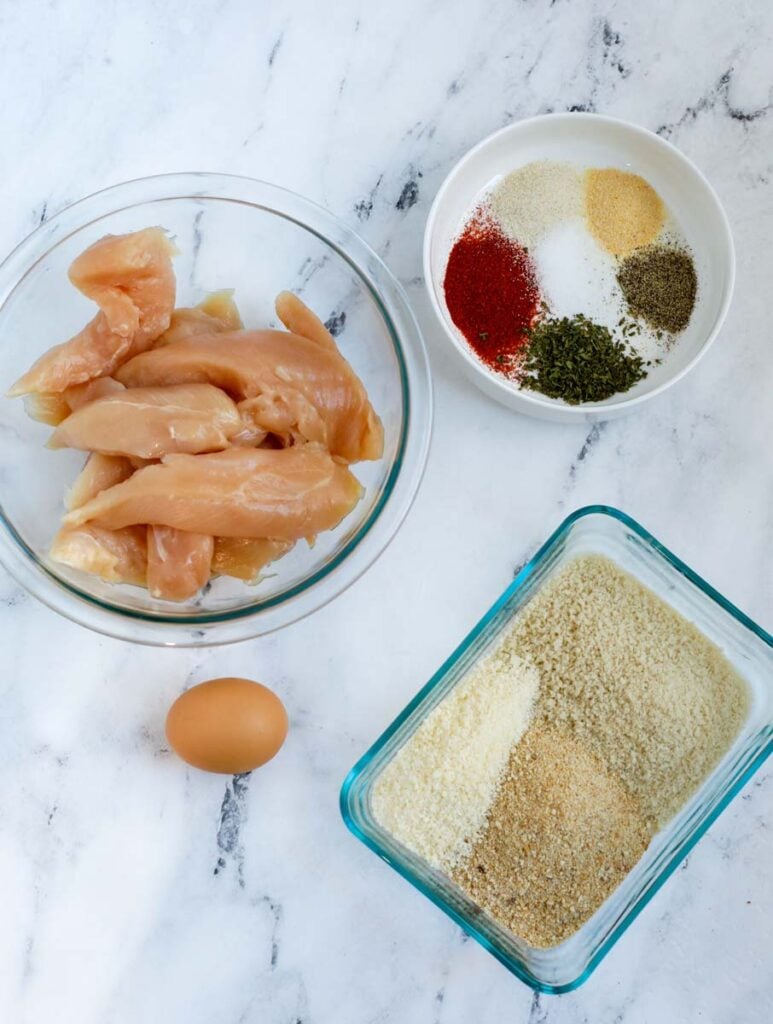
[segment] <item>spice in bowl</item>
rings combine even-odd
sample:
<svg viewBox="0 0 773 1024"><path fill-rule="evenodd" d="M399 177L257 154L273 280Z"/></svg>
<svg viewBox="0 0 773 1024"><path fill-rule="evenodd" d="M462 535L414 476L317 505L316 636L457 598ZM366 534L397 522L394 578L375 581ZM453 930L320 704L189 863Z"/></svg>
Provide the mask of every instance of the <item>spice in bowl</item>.
<svg viewBox="0 0 773 1024"><path fill-rule="evenodd" d="M618 281L628 306L630 315L643 319L653 328L675 334L685 329L689 321L695 302L697 286L697 276L692 258L687 250L661 245L653 245L635 252L622 262L618 274Z"/></svg>
<svg viewBox="0 0 773 1024"><path fill-rule="evenodd" d="M525 340L527 330L532 323L539 307L539 293L527 250L509 239L498 225L488 217L482 215L472 219L458 239L450 255L445 277L445 294L448 307L455 322L481 360L494 369L513 362Z"/></svg>
<svg viewBox="0 0 773 1024"><path fill-rule="evenodd" d="M522 364L523 371L522 386L571 403L600 401L612 394L626 391L645 375L643 360L629 351L622 341L615 340L608 328L587 319L581 314L572 318L543 318L528 332L528 348Z"/></svg>
<svg viewBox="0 0 773 1024"><path fill-rule="evenodd" d="M444 294L449 315L471 349L488 368L514 385L572 405L603 401L630 390L666 357L676 339L689 325L698 294L698 278L688 244L657 191L641 176L615 168L585 168L565 162L541 160L513 170L485 193L465 223L451 248L444 278Z"/></svg>
<svg viewBox="0 0 773 1024"><path fill-rule="evenodd" d="M585 174L585 212L589 229L602 246L615 256L625 256L637 249L649 244L657 237L665 222L665 208L660 196L645 179L638 175L612 168L591 168Z"/></svg>
<svg viewBox="0 0 773 1024"><path fill-rule="evenodd" d="M583 196L582 177L577 167L569 163L553 161L538 161L526 165L508 174L492 193L490 203L493 216L504 232L514 241L523 246L535 246L551 229L583 213Z"/></svg>
<svg viewBox="0 0 773 1024"><path fill-rule="evenodd" d="M483 911L525 943L538 948L555 947L576 932L632 870L658 831L682 808L732 744L748 714L749 687L718 648L703 633L614 562L594 553L571 559L515 617L506 635L425 718L385 767L373 787L373 812L378 822L408 848L445 874Z"/></svg>

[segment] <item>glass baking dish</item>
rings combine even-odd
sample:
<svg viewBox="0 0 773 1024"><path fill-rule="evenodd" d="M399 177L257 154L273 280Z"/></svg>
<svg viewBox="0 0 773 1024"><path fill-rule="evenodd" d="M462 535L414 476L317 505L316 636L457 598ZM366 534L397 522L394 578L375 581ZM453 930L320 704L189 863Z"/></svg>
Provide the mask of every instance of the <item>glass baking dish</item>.
<svg viewBox="0 0 773 1024"><path fill-rule="evenodd" d="M563 993L581 986L711 824L773 751L773 638L714 590L627 515L611 507L591 506L576 511L563 522L428 683L351 770L341 790L341 811L348 828L361 840L443 910L526 984L543 993ZM580 930L559 945L546 950L532 947L497 923L467 897L457 885L391 836L373 817L371 802L373 786L382 770L430 712L464 677L475 662L493 646L512 618L550 577L574 556L590 553L604 554L641 581L714 641L749 684L750 704L748 715L735 743L690 800L653 839L641 860Z"/></svg>

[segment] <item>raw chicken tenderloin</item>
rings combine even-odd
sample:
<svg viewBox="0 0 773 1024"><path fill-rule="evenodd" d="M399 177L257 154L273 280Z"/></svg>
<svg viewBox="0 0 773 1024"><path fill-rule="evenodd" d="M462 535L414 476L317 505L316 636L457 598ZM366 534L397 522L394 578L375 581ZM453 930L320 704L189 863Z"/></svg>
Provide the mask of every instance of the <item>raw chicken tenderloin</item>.
<svg viewBox="0 0 773 1024"><path fill-rule="evenodd" d="M112 529L140 523L164 525L212 536L266 538L285 540L308 538L337 525L353 508L362 495L361 485L347 468L334 461L327 451L316 446L308 445L282 450L235 448L209 455L169 455L161 463L137 470L131 478L99 494L96 498L65 516L64 525L76 526L89 522Z"/></svg>
<svg viewBox="0 0 773 1024"><path fill-rule="evenodd" d="M145 526L137 525L118 530L109 530L89 523L75 528L63 527L55 537L49 552L52 559L75 569L97 576L110 583L129 583L144 586L146 582L147 550ZM83 470L65 496L65 504L68 509L78 508L105 489L130 477L134 469L128 459L95 453L90 455Z"/></svg>
<svg viewBox="0 0 773 1024"><path fill-rule="evenodd" d="M234 439L234 443L245 443L260 444L269 432L279 441L281 447L288 447L294 443L314 442L327 447L328 433L326 422L315 407L300 392L288 390L282 393L270 392L240 402L237 407L242 421L242 430Z"/></svg>
<svg viewBox="0 0 773 1024"><path fill-rule="evenodd" d="M255 424L270 432L283 433L282 426L312 408L317 412L313 424L323 424L325 437L306 437L299 422L293 422L293 429L305 439L324 443L331 454L347 462L381 458L383 451L383 428L361 382L341 354L301 336L282 331L255 330L191 337L137 356L121 367L115 376L128 387L147 386L202 381L221 387L238 400L260 398L264 405L266 421Z"/></svg>
<svg viewBox="0 0 773 1024"><path fill-rule="evenodd" d="M158 525L147 527L147 586L153 597L173 601L183 601L194 596L209 580L214 547L214 537Z"/></svg>
<svg viewBox="0 0 773 1024"><path fill-rule="evenodd" d="M241 329L243 325L239 311L233 299L233 290L223 290L209 294L201 303L193 307L179 307L172 312L169 328L155 340L153 347L158 347L178 341L184 338L202 334L209 334Z"/></svg>
<svg viewBox="0 0 773 1024"><path fill-rule="evenodd" d="M230 437L242 429L242 418L233 401L222 390L207 384L188 384L123 390L91 402L69 416L54 432L49 442L51 448L68 447L147 459L154 459L173 452L195 453L216 451L228 447Z"/></svg>
<svg viewBox="0 0 773 1024"><path fill-rule="evenodd" d="M123 235L107 235L86 249L71 265L68 275L73 285L102 308L112 329L119 334L135 334L137 345L143 345L153 340L168 327L175 297L175 278L170 258L178 252L162 227L151 227Z"/></svg>
<svg viewBox="0 0 773 1024"><path fill-rule="evenodd" d="M131 234L105 237L88 248L71 265L69 275L72 282L80 291L99 305L101 311L80 332L68 341L49 349L8 392L11 397L34 392L60 392L73 385L82 384L94 378L109 375L125 360L147 348L169 325L175 297L175 280L170 258L176 251L161 228L149 228Z"/></svg>
<svg viewBox="0 0 773 1024"><path fill-rule="evenodd" d="M300 298L290 291L282 291L275 300L275 308L277 315L282 323L291 333L305 337L328 350L339 352L335 339L322 322L316 315Z"/></svg>
<svg viewBox="0 0 773 1024"><path fill-rule="evenodd" d="M212 560L212 573L238 578L252 584L259 582L262 570L270 563L285 555L293 546L293 542L257 538L253 539L245 538L217 537L214 544L214 552Z"/></svg>
<svg viewBox="0 0 773 1024"><path fill-rule="evenodd" d="M57 425L70 415L71 409L65 398L67 391L58 393L38 393L34 392L24 395L23 401L26 414L33 420L53 426Z"/></svg>
<svg viewBox="0 0 773 1024"><path fill-rule="evenodd" d="M101 492L129 478L135 470L128 458L94 452L90 454L82 470L65 495L64 503L67 510L72 510L81 506Z"/></svg>
<svg viewBox="0 0 773 1024"><path fill-rule="evenodd" d="M221 289L214 292L208 293L204 299L194 307L193 311L201 313L213 318L219 322L225 330L231 330L242 329L244 325L238 307L234 298L235 289Z"/></svg>
<svg viewBox="0 0 773 1024"><path fill-rule="evenodd" d="M50 550L50 558L75 569L97 576L110 583L129 583L144 586L146 582L147 552L145 527L137 525L115 530L108 529L91 524L73 528L63 527L55 537Z"/></svg>
<svg viewBox="0 0 773 1024"><path fill-rule="evenodd" d="M105 377L96 378L82 385L74 385L61 393L68 405L71 412L76 411L91 402L99 398L125 391L125 387L109 375Z"/></svg>
<svg viewBox="0 0 773 1024"><path fill-rule="evenodd" d="M94 379L84 384L72 386L60 393L30 393L24 397L25 410L30 418L56 427L74 411L91 401L108 394L125 390L123 385L109 376Z"/></svg>
<svg viewBox="0 0 773 1024"><path fill-rule="evenodd" d="M73 385L84 383L93 378L109 374L131 354L131 336L121 336L112 331L108 324L104 314L100 313L70 340L50 349L34 363L30 370L18 380L8 392L9 397L41 392L48 394L61 392Z"/></svg>

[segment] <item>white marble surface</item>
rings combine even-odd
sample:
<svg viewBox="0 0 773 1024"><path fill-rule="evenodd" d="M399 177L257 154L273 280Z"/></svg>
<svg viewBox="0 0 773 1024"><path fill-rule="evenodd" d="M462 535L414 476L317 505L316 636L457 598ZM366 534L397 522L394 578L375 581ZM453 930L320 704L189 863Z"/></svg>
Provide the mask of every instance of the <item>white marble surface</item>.
<svg viewBox="0 0 773 1024"><path fill-rule="evenodd" d="M142 649L92 635L48 612L0 576L0 1020L13 1024L461 1024L510 1021L534 1024L766 1023L773 1020L773 771L764 769L725 813L584 987L567 997L536 997L346 832L337 812L338 788L347 769L491 603L519 566L570 509L592 502L610 502L630 512L767 629L773 628L773 402L770 293L773 282L773 9L765 3L640 3L395 0L391 4L174 0L128 4L26 1L0 4L0 158L3 186L0 249L7 250L53 210L101 186L148 173L189 169L224 170L273 180L317 199L358 228L406 285L425 330L436 383L437 417L428 471L416 505L394 544L364 579L327 609L277 635L225 649L193 652ZM730 318L710 356L676 389L635 416L591 430L527 421L493 405L464 382L447 360L420 279L420 241L428 204L451 163L479 138L515 118L574 106L629 118L661 132L701 165L726 203L738 249L738 285ZM161 726L168 703L192 681L226 673L256 676L279 691L290 712L292 731L280 758L248 780L226 780L189 771L167 751Z"/></svg>

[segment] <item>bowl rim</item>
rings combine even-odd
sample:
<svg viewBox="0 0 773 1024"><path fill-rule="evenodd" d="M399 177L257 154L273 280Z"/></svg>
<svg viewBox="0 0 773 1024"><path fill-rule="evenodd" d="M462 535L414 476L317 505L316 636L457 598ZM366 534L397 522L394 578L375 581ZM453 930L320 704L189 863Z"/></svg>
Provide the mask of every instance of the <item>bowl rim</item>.
<svg viewBox="0 0 773 1024"><path fill-rule="evenodd" d="M456 352L489 392L495 389L501 402L526 414L541 416L554 416L566 420L594 414L601 418L630 411L661 394L686 376L699 362L714 343L724 323L731 304L735 286L736 270L735 248L729 219L716 191L702 171L675 145L647 128L623 119L590 112L553 112L513 121L483 138L465 153L451 168L438 189L429 211L424 232L422 257L425 286L435 315ZM431 249L435 235L437 218L447 194L458 175L477 155L497 140L508 135L516 135L538 123L550 123L558 127L580 121L596 124L605 124L625 130L670 153L703 190L716 212L721 230L721 243L727 264L727 281L722 303L711 330L692 359L682 368L652 390L634 397L573 405L559 400L548 399L534 392L514 388L501 377L477 359L449 322L440 303L431 264Z"/></svg>
<svg viewBox="0 0 773 1024"><path fill-rule="evenodd" d="M167 173L132 179L97 190L56 212L17 244L0 264L0 313L11 295L43 259L66 240L105 217L136 206L181 199L235 202L281 217L315 237L348 266L374 304L387 329L398 368L402 398L402 420L396 453L372 509L329 561L284 592L226 611L178 613L136 609L112 603L57 575L31 550L0 504L0 560L14 579L43 603L69 619L105 635L153 645L192 646L234 642L269 633L318 610L354 583L389 545L410 509L423 477L431 434L433 400L429 362L422 335L403 288L376 253L347 225L323 206L279 185L246 176L201 171ZM367 538L371 544L349 574L334 576ZM335 577L337 584L329 594L319 594L320 583ZM379 523L384 533L374 545L372 530ZM395 511L389 523L381 517L388 505ZM385 299L381 289L389 289L390 297Z"/></svg>
<svg viewBox="0 0 773 1024"><path fill-rule="evenodd" d="M546 994L565 994L583 985L706 832L773 752L773 728L767 737L767 741L732 781L696 828L688 834L650 885L629 907L586 963L582 971L570 981L554 984L544 982L534 975L522 961L511 956L450 903L404 860L392 854L367 827L360 824L354 812L355 791L368 767L412 714L444 681L448 673L506 606L531 575L580 520L597 515L614 520L628 529L729 615L773 649L773 636L732 603L675 555L632 517L614 506L595 504L578 508L561 522L433 674L361 756L345 776L339 795L339 810L346 826L352 834L455 922L520 980L534 990ZM363 785L367 791L374 780L366 780Z"/></svg>

